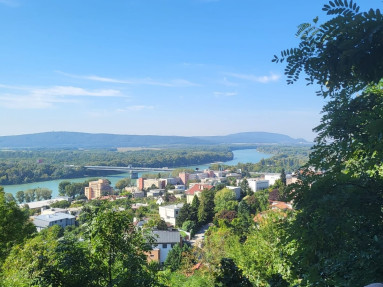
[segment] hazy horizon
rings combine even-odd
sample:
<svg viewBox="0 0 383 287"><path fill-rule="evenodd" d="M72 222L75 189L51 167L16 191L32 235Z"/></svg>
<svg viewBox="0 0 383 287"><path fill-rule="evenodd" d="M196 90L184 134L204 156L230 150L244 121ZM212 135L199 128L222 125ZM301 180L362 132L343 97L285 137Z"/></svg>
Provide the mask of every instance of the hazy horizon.
<svg viewBox="0 0 383 287"><path fill-rule="evenodd" d="M318 15L322 18L321 8L328 1L295 0L293 6L290 1L268 2L221 0L141 0L89 1L0 0L0 17L2 41L0 48L0 111L2 122L0 136L37 133L55 130L94 133L196 136L220 135L259 130L287 135L312 141L315 135L311 130L320 123L320 112L325 101L314 94L318 87L306 85L303 79L294 85L287 85L283 65L272 63L271 59L282 50L296 46L298 41L294 36L300 23L309 22ZM381 0L373 0L360 3L362 9L381 5Z"/></svg>

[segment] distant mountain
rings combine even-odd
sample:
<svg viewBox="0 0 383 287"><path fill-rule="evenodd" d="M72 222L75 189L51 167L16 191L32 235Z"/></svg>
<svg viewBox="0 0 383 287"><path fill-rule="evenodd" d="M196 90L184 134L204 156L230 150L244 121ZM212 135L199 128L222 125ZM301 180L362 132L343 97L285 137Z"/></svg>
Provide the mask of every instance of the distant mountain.
<svg viewBox="0 0 383 287"><path fill-rule="evenodd" d="M0 137L0 148L68 148L106 148L129 147L148 147L159 146L182 145L206 145L223 144L246 143L269 143L288 144L307 143L304 139L294 139L288 136L280 134L260 132L254 132L233 134L225 136L186 137L178 136L133 135L96 134L73 132L46 132L44 133L10 136L4 136Z"/></svg>
<svg viewBox="0 0 383 287"><path fill-rule="evenodd" d="M197 137L200 139L209 141L215 143L223 144L246 143L270 143L287 144L291 144L308 143L305 139L295 139L283 134L263 132L244 132L240 133L232 134L224 136L213 136Z"/></svg>

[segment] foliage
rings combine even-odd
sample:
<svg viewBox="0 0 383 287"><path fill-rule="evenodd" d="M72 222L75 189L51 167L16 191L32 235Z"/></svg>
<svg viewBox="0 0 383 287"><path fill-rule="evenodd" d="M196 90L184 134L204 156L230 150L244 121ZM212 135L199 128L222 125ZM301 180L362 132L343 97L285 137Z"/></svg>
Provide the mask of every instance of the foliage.
<svg viewBox="0 0 383 287"><path fill-rule="evenodd" d="M190 252L190 248L187 244L183 244L181 247L179 243L177 243L169 252L166 259L164 263L165 268L170 270L173 272L177 270L180 267L182 259L185 255L185 253Z"/></svg>
<svg viewBox="0 0 383 287"><path fill-rule="evenodd" d="M383 146L381 142L383 122L383 83L383 47L380 42L383 37L382 13L377 9L361 13L358 5L350 1L338 0L325 5L323 9L332 18L321 25L316 17L313 24L305 23L300 26L297 34L300 38L299 48L282 51L282 58L275 57L276 62L287 60L286 72L289 84L297 80L303 70L308 76L308 84L317 83L321 89L317 94L329 99L324 107L320 125L314 129L318 134L308 164L300 173L300 182L287 190L289 198L294 200L295 206L299 211L289 227L289 242L296 242L297 248L291 257L296 274L301 277L305 285L334 286L362 286L369 283L383 280L382 275L383 256L381 240L383 232L382 214L383 194Z"/></svg>
<svg viewBox="0 0 383 287"><path fill-rule="evenodd" d="M213 218L214 214L214 206L215 208L214 199L215 193L213 189L210 190L204 189L201 194L200 200L200 204L198 210L198 222L202 224L210 222Z"/></svg>
<svg viewBox="0 0 383 287"><path fill-rule="evenodd" d="M243 276L242 271L239 269L231 258L222 258L220 264L220 269L218 274L216 277L216 282L215 286L223 286L244 287L248 286L251 287L252 285L246 276Z"/></svg>
<svg viewBox="0 0 383 287"><path fill-rule="evenodd" d="M104 176L108 174L114 174L119 173L116 171L103 171L89 170L83 167L90 165L100 166L104 165L115 166L124 166L161 167L171 167L188 166L194 164L202 164L217 161L225 161L233 159L233 155L229 148L225 147L192 147L181 149L172 148L157 150L141 150L121 152L104 150L32 150L0 151L0 184L17 184L47 180L75 178L89 176ZM63 189L60 189L63 195Z"/></svg>
<svg viewBox="0 0 383 287"><path fill-rule="evenodd" d="M95 263L102 273L101 285L118 286L124 285L135 286L148 286L154 283L152 276L148 269L145 252L151 250L150 245L153 239L149 238L144 238L142 234L135 229L128 213L124 211L117 212L112 209L99 211L93 219L88 231L91 249L91 255Z"/></svg>
<svg viewBox="0 0 383 287"><path fill-rule="evenodd" d="M58 238L61 231L59 226L55 226L39 233L39 235L26 241L24 245L15 245L10 254L2 266L3 274L1 285L9 287L18 286L49 286L45 280L55 264L55 253L58 243Z"/></svg>
<svg viewBox="0 0 383 287"><path fill-rule="evenodd" d="M26 238L32 235L36 231L35 227L29 220L29 214L20 209L17 205L15 201L7 202L2 187L0 187L0 264L3 262L13 246L22 242Z"/></svg>
<svg viewBox="0 0 383 287"><path fill-rule="evenodd" d="M65 200L59 200L61 201L57 201L51 204L50 205L51 208L67 208L72 205L71 204L69 201Z"/></svg>
<svg viewBox="0 0 383 287"><path fill-rule="evenodd" d="M382 15L379 9L371 9L367 12L359 12L359 6L351 1L338 0L323 6L323 10L334 17L319 26L318 17L314 18L313 23L304 23L300 25L297 34L300 39L299 47L285 50L281 52L281 57L274 56L274 62L287 62L285 73L288 77L288 84L291 84L299 79L299 75L303 70L308 76L307 80L309 84L315 83L321 86L323 96L327 96L338 90L347 89L350 94L362 89L371 82L378 83L383 76L383 68L381 64L383 60L383 48L380 41L383 37Z"/></svg>
<svg viewBox="0 0 383 287"><path fill-rule="evenodd" d="M238 205L238 203L236 200L236 195L234 191L230 189L226 188L224 188L216 193L214 199L214 204L215 206L214 211L217 213L223 210L236 210Z"/></svg>

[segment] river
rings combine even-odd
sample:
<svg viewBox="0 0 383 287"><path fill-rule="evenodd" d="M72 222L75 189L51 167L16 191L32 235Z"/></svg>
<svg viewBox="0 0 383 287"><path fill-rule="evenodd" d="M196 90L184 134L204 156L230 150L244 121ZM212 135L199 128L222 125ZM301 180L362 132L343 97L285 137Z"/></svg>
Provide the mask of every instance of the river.
<svg viewBox="0 0 383 287"><path fill-rule="evenodd" d="M24 191L30 189L39 188L47 188L52 190L52 197L58 196L58 189L59 183L63 181L64 179L54 180L30 183L26 184L8 185L3 185L5 193L11 193L15 196L16 192L22 190ZM237 150L233 151L234 159L223 163L227 165L235 165L240 162L245 163L255 163L259 162L263 158L270 158L272 155L259 152L255 149L247 149L243 150ZM119 174L106 176L106 178L110 180L113 187L119 180L123 178L130 177L130 173L121 173ZM72 182L83 182L93 177L82 177L84 178L65 179ZM208 168L209 164L203 165L191 166L187 168L197 168L201 170ZM142 175L142 173L138 173L138 177Z"/></svg>

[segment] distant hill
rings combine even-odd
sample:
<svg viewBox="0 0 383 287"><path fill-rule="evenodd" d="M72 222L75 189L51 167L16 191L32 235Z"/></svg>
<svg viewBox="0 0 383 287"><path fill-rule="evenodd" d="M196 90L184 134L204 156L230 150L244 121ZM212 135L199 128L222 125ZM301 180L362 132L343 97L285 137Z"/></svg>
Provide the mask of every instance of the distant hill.
<svg viewBox="0 0 383 287"><path fill-rule="evenodd" d="M308 143L302 139L294 139L288 136L280 134L260 132L254 132L233 134L225 136L185 137L179 136L132 135L96 134L73 132L46 132L42 133L0 137L0 148L7 148L11 149L18 148L86 148L106 148L129 147L148 147L159 146L182 145L206 145L223 144L246 143L268 143L287 144Z"/></svg>
<svg viewBox="0 0 383 287"><path fill-rule="evenodd" d="M269 143L288 144L309 143L303 139L295 139L283 134L263 132L242 132L244 133L239 133L223 136L219 136L197 137L200 139L206 140L215 143L225 144L244 143Z"/></svg>

